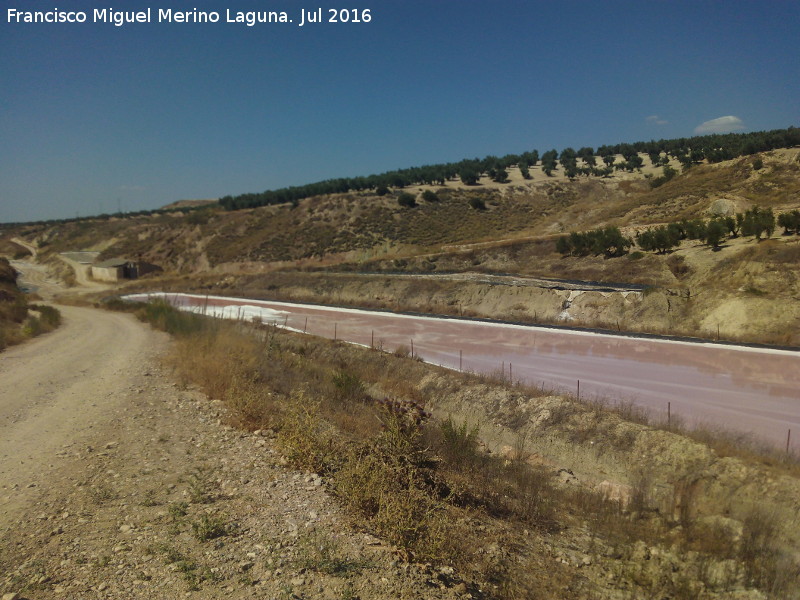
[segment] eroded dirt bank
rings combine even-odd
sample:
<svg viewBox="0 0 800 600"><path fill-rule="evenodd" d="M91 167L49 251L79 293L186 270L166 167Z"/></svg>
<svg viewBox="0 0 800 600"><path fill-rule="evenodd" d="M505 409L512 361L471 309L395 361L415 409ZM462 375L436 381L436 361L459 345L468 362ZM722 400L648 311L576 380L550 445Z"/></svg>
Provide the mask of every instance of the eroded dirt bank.
<svg viewBox="0 0 800 600"><path fill-rule="evenodd" d="M142 291L146 289L231 295L260 299L302 302L487 318L532 323L559 323L618 331L690 336L734 341L789 345L800 344L800 307L795 298L794 275L769 271L755 286L748 268L724 278L714 277L724 284L725 290L707 291L706 286L667 278L653 288L642 285L599 286L595 289L581 284L543 285L539 279L525 276L495 277L480 273L434 274L380 274L313 272L274 272L257 275L236 273L207 274L140 282L130 286L131 290ZM623 281L624 273L613 281Z"/></svg>

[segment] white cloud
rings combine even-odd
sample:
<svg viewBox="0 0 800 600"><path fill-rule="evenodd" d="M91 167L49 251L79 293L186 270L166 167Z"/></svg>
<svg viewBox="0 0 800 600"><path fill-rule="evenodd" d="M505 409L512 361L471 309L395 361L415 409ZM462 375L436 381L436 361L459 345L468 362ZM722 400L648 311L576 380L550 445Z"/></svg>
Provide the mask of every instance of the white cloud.
<svg viewBox="0 0 800 600"><path fill-rule="evenodd" d="M668 124L668 121L661 118L660 116L656 115L653 115L646 117L646 122L658 125L663 125Z"/></svg>
<svg viewBox="0 0 800 600"><path fill-rule="evenodd" d="M739 130L744 129L744 123L740 118L730 115L732 116L725 116L710 120L703 123L696 127L694 131L695 134L703 134L726 133Z"/></svg>

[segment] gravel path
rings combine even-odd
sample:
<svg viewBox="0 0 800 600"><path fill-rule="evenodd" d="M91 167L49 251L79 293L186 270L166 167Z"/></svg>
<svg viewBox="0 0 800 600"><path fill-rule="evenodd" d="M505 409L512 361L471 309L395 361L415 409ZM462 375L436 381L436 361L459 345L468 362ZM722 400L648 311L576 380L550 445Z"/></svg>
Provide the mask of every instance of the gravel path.
<svg viewBox="0 0 800 600"><path fill-rule="evenodd" d="M57 598L152 599L177 598L439 598L476 597L448 570L397 562L390 548L368 533L352 529L317 475L287 469L268 432L245 433L226 426L225 406L191 390L180 389L160 362L170 340L127 315L73 307L61 307L65 321L60 330L0 354L0 593L33 600Z"/></svg>

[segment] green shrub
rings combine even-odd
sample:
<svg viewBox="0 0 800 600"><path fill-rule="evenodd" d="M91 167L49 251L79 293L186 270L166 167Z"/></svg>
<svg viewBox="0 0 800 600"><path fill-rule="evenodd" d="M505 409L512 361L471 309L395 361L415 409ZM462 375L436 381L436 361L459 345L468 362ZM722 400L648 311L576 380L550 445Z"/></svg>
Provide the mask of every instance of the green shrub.
<svg viewBox="0 0 800 600"><path fill-rule="evenodd" d="M192 529L194 537L198 540L202 542L228 535L231 531L231 527L226 522L223 518L216 516L202 515L200 520L192 523Z"/></svg>
<svg viewBox="0 0 800 600"><path fill-rule="evenodd" d="M358 376L343 370L335 372L332 378L332 382L334 389L333 399L338 402L351 402L364 400L366 396L366 387L363 381Z"/></svg>
<svg viewBox="0 0 800 600"><path fill-rule="evenodd" d="M399 195L398 200L398 204L403 207L412 208L416 206L416 200L415 196L406 192L404 192Z"/></svg>
<svg viewBox="0 0 800 600"><path fill-rule="evenodd" d="M462 468L472 466L476 462L478 447L479 426L470 427L465 420L461 425L457 425L449 415L446 420L442 421L439 427L442 441L441 450L443 456L451 466Z"/></svg>
<svg viewBox="0 0 800 600"><path fill-rule="evenodd" d="M470 207L476 210L486 210L486 206L484 200L477 196L472 196L469 200Z"/></svg>
<svg viewBox="0 0 800 600"><path fill-rule="evenodd" d="M32 316L27 319L23 325L22 330L25 336L30 338L35 337L43 333L43 327L41 322L39 318Z"/></svg>
<svg viewBox="0 0 800 600"><path fill-rule="evenodd" d="M136 314L139 319L149 323L156 328L177 336L186 336L200 332L213 327L213 321L197 314L181 311L170 304L165 300L156 300L140 306Z"/></svg>
<svg viewBox="0 0 800 600"><path fill-rule="evenodd" d="M44 327L47 331L51 331L61 325L61 313L54 307L47 305L35 305L30 308L32 308L40 313L40 319Z"/></svg>
<svg viewBox="0 0 800 600"><path fill-rule="evenodd" d="M613 226L582 232L572 232L567 236L561 236L556 243L556 249L564 255L571 254L575 256L586 256L590 254L597 255L604 254L608 257L614 257L624 255L633 244L632 240L623 236L618 228Z"/></svg>

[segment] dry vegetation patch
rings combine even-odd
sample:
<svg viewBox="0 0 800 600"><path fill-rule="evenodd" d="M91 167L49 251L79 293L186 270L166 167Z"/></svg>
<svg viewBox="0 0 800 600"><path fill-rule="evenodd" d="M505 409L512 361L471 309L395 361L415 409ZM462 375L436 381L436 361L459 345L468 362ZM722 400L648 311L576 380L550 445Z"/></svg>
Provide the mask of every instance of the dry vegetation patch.
<svg viewBox="0 0 800 600"><path fill-rule="evenodd" d="M621 418L645 418L624 405L612 410L485 377L449 373L408 356L397 356L270 329L249 330L228 324L207 325L188 314L188 327L159 313L156 320L195 341L180 346L173 364L188 381L200 374L198 364L219 364L237 374L218 393L234 410L234 422L248 429L272 427L288 462L322 474L355 523L387 538L404 558L452 566L467 584L473 594L499 598L528 597L532 589L542 598L617 598L622 591L638 597L705 598L760 598L758 590L787 599L798 589L798 566L791 552L797 545L796 526L783 521L796 508L797 478L792 474L776 475L738 459L717 459L713 450L676 434ZM768 479L773 482L763 497L756 490ZM196 335L208 335L221 343L202 343ZM769 537L756 533L782 523ZM756 504L768 513L750 514ZM608 482L594 479L605 471Z"/></svg>
<svg viewBox="0 0 800 600"><path fill-rule="evenodd" d="M61 315L57 309L48 305L30 305L26 297L18 288L16 282L16 272L5 258L0 257L0 351L9 346L51 331L60 325Z"/></svg>

